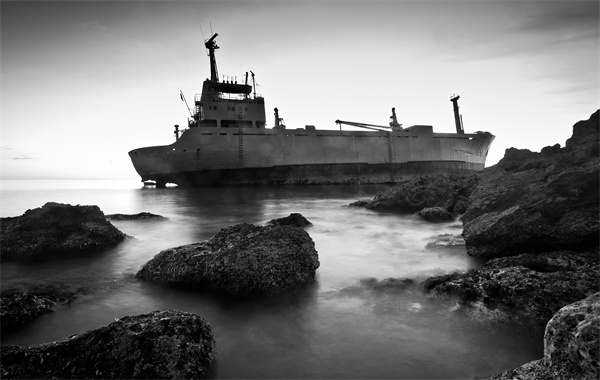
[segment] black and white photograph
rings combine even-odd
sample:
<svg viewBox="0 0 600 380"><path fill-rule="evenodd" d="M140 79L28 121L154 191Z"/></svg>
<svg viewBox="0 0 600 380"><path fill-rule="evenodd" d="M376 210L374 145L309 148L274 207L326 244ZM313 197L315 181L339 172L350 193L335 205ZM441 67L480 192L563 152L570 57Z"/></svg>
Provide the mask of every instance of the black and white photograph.
<svg viewBox="0 0 600 380"><path fill-rule="evenodd" d="M591 0L4 0L0 4L0 149L0 377L6 379L385 379L600 380L600 2Z"/></svg>

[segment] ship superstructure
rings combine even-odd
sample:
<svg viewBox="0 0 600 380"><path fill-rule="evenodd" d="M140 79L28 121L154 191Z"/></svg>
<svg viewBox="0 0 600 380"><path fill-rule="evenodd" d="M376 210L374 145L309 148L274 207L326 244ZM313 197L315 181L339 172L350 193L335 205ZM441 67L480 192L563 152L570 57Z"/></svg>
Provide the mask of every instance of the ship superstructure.
<svg viewBox="0 0 600 380"><path fill-rule="evenodd" d="M256 95L255 74L250 71L251 77L246 73L243 84L232 78L219 79L215 54L217 33L204 43L210 59L211 78L204 81L201 95L195 95L193 112L188 122L188 127L180 134L179 127L175 126L176 140L173 144L135 149L129 152L133 164L143 181L154 181L158 187L170 183L193 186L244 184L310 184L333 183L378 183L399 182L412 175L432 173L470 173L483 169L489 148L495 136L487 132L465 133L458 110L458 96L452 96L457 133L434 133L431 125L416 125L404 128L399 124L394 108L388 126L336 120L340 130L321 130L307 124L304 128L288 129L276 108L273 128L266 128L264 97ZM365 131L344 131L341 125L349 125L366 129Z"/></svg>
<svg viewBox="0 0 600 380"><path fill-rule="evenodd" d="M244 84L237 83L237 78L231 77L220 81L216 62L215 51L218 47L215 40L218 34L214 34L205 44L210 60L211 77L203 82L202 93L195 95L194 104L194 112L189 123L189 127L252 128L264 128L266 124L264 98L256 95L255 75L251 71L252 86L248 84L248 72L246 72Z"/></svg>

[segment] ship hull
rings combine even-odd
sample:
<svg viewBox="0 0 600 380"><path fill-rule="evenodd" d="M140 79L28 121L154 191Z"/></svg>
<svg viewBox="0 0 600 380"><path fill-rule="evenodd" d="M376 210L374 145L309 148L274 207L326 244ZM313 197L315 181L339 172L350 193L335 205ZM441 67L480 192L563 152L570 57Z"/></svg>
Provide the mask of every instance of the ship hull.
<svg viewBox="0 0 600 380"><path fill-rule="evenodd" d="M433 173L454 174L467 174L483 170L488 149L495 136L488 133L466 134L445 134L433 133L431 126L415 126L399 132L374 131L370 132L355 131L275 130L244 128L193 128L185 132L178 141L170 145L136 149L129 153L135 168L143 180L152 180L159 184L173 183L183 186L201 186L259 184L337 184L360 183L391 183L403 181L413 176Z"/></svg>
<svg viewBox="0 0 600 380"><path fill-rule="evenodd" d="M276 166L269 168L254 168L230 169L177 172L160 175L151 175L141 180L152 180L159 184L175 183L181 186L197 187L206 186L233 185L289 185L296 184L300 185L323 184L367 184L396 183L401 182L413 176L437 173L446 174L471 174L483 169L483 165L474 163L439 161L441 162L417 162L386 164L369 164L365 163L351 164L321 164Z"/></svg>

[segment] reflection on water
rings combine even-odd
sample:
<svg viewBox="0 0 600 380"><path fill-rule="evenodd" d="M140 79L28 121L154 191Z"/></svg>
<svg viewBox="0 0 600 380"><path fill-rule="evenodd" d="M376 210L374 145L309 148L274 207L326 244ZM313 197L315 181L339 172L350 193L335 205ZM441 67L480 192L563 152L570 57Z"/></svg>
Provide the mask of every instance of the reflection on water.
<svg viewBox="0 0 600 380"><path fill-rule="evenodd" d="M161 309L175 309L197 313L212 324L219 351L219 378L461 378L488 375L541 357L541 336L534 339L472 328L463 321L448 317L449 311L432 304L416 289L395 293L375 292L364 286L364 278L423 278L435 274L471 268L477 265L462 249L426 249L425 245L441 234L461 234L455 223L433 224L424 222L415 216L376 212L349 206L349 202L374 194L381 186L248 187L191 189L172 188L160 189L130 186L78 187L69 185L63 188L3 190L4 215L21 215L26 208L37 207L48 201L76 204L97 204L106 213L134 213L145 211L169 217L168 221L115 221L111 223L133 238L99 255L29 265L6 263L2 265L2 289L17 288L25 289L35 284L54 283L81 293L76 301L38 319L32 325L15 332L2 332L2 343L29 344L45 342L110 323L114 318ZM264 224L271 219L285 216L298 211L314 224L306 229L315 242L321 264L317 272L317 284L291 299L263 301L232 301L205 294L139 282L133 274L160 250L211 238L221 228L241 222Z"/></svg>

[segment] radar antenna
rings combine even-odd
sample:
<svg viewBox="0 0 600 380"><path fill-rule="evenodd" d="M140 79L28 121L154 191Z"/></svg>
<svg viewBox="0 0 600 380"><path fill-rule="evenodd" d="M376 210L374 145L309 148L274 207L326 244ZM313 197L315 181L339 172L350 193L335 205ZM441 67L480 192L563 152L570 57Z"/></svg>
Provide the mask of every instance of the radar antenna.
<svg viewBox="0 0 600 380"><path fill-rule="evenodd" d="M201 28L201 24L199 21L198 24L200 28L203 41L206 41L206 39L203 33L202 26ZM207 56L209 55L209 53L208 49L205 48Z"/></svg>

